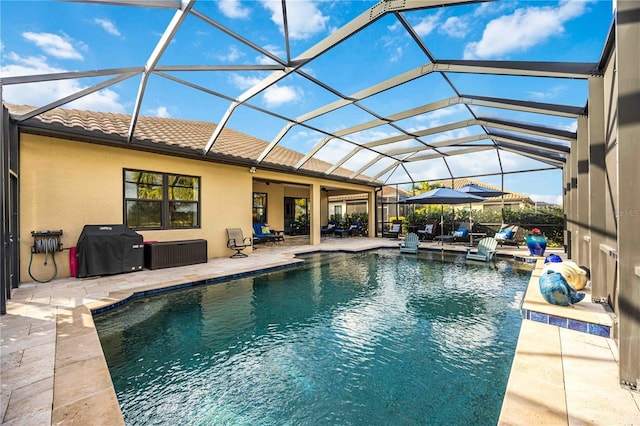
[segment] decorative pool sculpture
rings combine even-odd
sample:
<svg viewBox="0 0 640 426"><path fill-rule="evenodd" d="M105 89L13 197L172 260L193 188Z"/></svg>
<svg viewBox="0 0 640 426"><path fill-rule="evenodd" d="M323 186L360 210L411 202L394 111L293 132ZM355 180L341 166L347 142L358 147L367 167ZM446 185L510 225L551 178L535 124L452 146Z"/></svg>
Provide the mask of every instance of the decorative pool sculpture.
<svg viewBox="0 0 640 426"><path fill-rule="evenodd" d="M547 264L543 270L543 271L550 270L561 273L564 278L570 286L579 291L583 289L587 286L589 278L588 272L582 267L572 261L564 261L566 262Z"/></svg>
<svg viewBox="0 0 640 426"><path fill-rule="evenodd" d="M541 275L539 281L539 286L541 294L546 301L551 304L563 306L570 306L583 300L585 296L585 293L580 293L567 282L562 273L549 269L545 269Z"/></svg>

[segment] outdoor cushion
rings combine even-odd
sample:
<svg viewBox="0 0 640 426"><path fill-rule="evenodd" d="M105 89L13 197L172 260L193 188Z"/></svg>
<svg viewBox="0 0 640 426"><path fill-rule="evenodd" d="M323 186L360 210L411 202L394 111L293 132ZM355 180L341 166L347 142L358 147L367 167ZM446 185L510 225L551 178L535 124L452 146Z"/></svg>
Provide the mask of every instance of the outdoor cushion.
<svg viewBox="0 0 640 426"><path fill-rule="evenodd" d="M466 237L468 233L468 229L464 228L459 228L458 230L454 232L453 236L456 237Z"/></svg>
<svg viewBox="0 0 640 426"><path fill-rule="evenodd" d="M266 235L270 234L270 230L268 226L261 226L261 233Z"/></svg>
<svg viewBox="0 0 640 426"><path fill-rule="evenodd" d="M433 229L434 225L432 224L426 224L425 227L424 231L429 234L433 232Z"/></svg>
<svg viewBox="0 0 640 426"><path fill-rule="evenodd" d="M497 240L510 240L514 234L513 230L502 229L497 233L493 237Z"/></svg>

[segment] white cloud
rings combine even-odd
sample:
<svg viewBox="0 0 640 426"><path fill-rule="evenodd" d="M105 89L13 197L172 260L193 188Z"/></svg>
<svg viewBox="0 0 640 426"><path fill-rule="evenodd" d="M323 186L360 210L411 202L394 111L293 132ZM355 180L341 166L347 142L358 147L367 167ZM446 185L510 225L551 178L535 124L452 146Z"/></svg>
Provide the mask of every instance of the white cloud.
<svg viewBox="0 0 640 426"><path fill-rule="evenodd" d="M456 114L466 112L466 107L461 104L457 104L448 107L439 109L423 114L419 115L415 117L415 121L420 122L426 122L429 124L425 127L433 127L438 126L442 124L442 119L446 117L450 117Z"/></svg>
<svg viewBox="0 0 640 426"><path fill-rule="evenodd" d="M251 76L245 76L238 74L232 74L230 78L230 82L236 87L242 90L246 90L251 88L262 81L260 78Z"/></svg>
<svg viewBox="0 0 640 426"><path fill-rule="evenodd" d="M222 61L230 62L234 62L245 55L244 52L240 51L236 46L232 45L231 44L228 48L226 53L222 54L217 54L216 57L217 58Z"/></svg>
<svg viewBox="0 0 640 426"><path fill-rule="evenodd" d="M307 39L316 34L326 31L329 17L324 15L317 7L315 1L299 0L300 1L287 2L287 12L288 34L291 39ZM261 0L264 7L271 12L271 19L279 28L283 34L283 23L282 2L279 0Z"/></svg>
<svg viewBox="0 0 640 426"><path fill-rule="evenodd" d="M396 47L395 49L391 51L389 56L387 58L389 62L393 63L397 62L401 59L403 55L403 51L402 47Z"/></svg>
<svg viewBox="0 0 640 426"><path fill-rule="evenodd" d="M577 130L577 120L575 120L570 123L570 124L566 125L562 125L556 126L559 128L568 131L572 132L576 132Z"/></svg>
<svg viewBox="0 0 640 426"><path fill-rule="evenodd" d="M217 2L219 10L221 11L223 15L229 18L235 19L239 19L246 18L250 15L250 9L246 8L241 5L239 0L218 0Z"/></svg>
<svg viewBox="0 0 640 426"><path fill-rule="evenodd" d="M63 38L57 35L49 33L41 33L25 32L21 34L25 39L35 44L46 53L52 56L63 59L76 59L83 60L83 56L74 48L69 38Z"/></svg>
<svg viewBox="0 0 640 426"><path fill-rule="evenodd" d="M475 10L473 15L477 17L483 17L488 15L501 13L505 10L511 7L517 3L513 2L490 2L481 3Z"/></svg>
<svg viewBox="0 0 640 426"><path fill-rule="evenodd" d="M282 86L274 84L263 91L263 100L267 107L276 107L289 102L296 101L302 97L303 93L302 89L292 86ZM249 76L249 77L238 74L233 74L231 77L231 83L236 87L242 90L246 90L250 89L263 80L257 77Z"/></svg>
<svg viewBox="0 0 640 426"><path fill-rule="evenodd" d="M165 106L161 106L157 108L149 110L148 111L147 113L151 116L153 116L161 118L171 118L171 116L168 110Z"/></svg>
<svg viewBox="0 0 640 426"><path fill-rule="evenodd" d="M71 79L21 85L3 86L3 99L10 103L24 105L42 106L80 91L87 87L78 80ZM3 64L0 68L2 76L19 76L66 72L69 70L53 67L48 65L44 56L38 56L22 57L12 52L3 57ZM125 112L123 105L119 101L119 94L111 89L104 89L86 96L64 106L65 107L96 111L114 112L121 113Z"/></svg>
<svg viewBox="0 0 640 426"><path fill-rule="evenodd" d="M529 194L529 196L533 201L538 202L544 202L552 204L560 205L560 207L563 203L563 199L562 195L540 194Z"/></svg>
<svg viewBox="0 0 640 426"><path fill-rule="evenodd" d="M540 100L547 99L555 99L565 91L567 87L561 86L554 86L549 89L545 92L537 91L529 91L527 92L530 97L534 99Z"/></svg>
<svg viewBox="0 0 640 426"><path fill-rule="evenodd" d="M416 24L412 25L417 34L422 37L429 35L435 28L437 23L442 15L441 11L433 15L425 17Z"/></svg>
<svg viewBox="0 0 640 426"><path fill-rule="evenodd" d="M459 17L454 16L448 18L440 28L439 32L455 38L464 38L468 31L468 23L463 19Z"/></svg>
<svg viewBox="0 0 640 426"><path fill-rule="evenodd" d="M267 107L275 107L300 99L303 95L302 90L296 87L290 86L281 86L274 84L265 90L263 94L263 99Z"/></svg>
<svg viewBox="0 0 640 426"><path fill-rule="evenodd" d="M105 19L98 18L94 18L93 22L101 27L108 33L115 36L120 37L121 37L121 34L114 23L109 20Z"/></svg>
<svg viewBox="0 0 640 426"><path fill-rule="evenodd" d="M279 46L270 44L265 46L264 45L264 49L268 51L272 54L277 56L281 58L285 58L285 52ZM259 55L261 56L256 57L256 62L261 65L273 65L277 63L269 57L263 55Z"/></svg>
<svg viewBox="0 0 640 426"><path fill-rule="evenodd" d="M514 52L523 52L534 46L544 42L550 38L564 32L563 24L569 20L583 14L586 8L587 1L567 0L562 0L557 7L530 7L517 9L512 14L499 17L489 22L486 26L481 41L469 43L465 46L464 59L487 58L499 58Z"/></svg>

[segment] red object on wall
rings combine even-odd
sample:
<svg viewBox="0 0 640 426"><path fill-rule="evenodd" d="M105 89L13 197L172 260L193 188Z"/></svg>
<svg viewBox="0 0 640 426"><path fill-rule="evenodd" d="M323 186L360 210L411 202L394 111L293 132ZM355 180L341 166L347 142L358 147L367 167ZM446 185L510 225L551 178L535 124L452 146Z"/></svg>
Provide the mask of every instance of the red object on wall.
<svg viewBox="0 0 640 426"><path fill-rule="evenodd" d="M78 266L76 254L77 250L75 246L74 247L70 247L69 252L69 259L70 275L73 277L77 277L77 266Z"/></svg>

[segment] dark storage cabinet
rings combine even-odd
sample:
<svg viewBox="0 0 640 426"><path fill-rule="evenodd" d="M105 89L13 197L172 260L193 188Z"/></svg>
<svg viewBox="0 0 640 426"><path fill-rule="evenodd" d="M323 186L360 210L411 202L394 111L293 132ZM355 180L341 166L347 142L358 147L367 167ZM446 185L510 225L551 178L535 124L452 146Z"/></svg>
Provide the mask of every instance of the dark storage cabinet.
<svg viewBox="0 0 640 426"><path fill-rule="evenodd" d="M119 224L115 225L85 225L77 243L77 252L78 268L77 277L82 278L90 276L109 275L142 270L144 258L143 237L139 234L124 225Z"/></svg>
<svg viewBox="0 0 640 426"><path fill-rule="evenodd" d="M156 269L182 266L200 263L205 263L208 261L207 248L207 241L203 239L197 239L193 240L174 241L160 242L149 242L144 244L144 264L147 269Z"/></svg>

